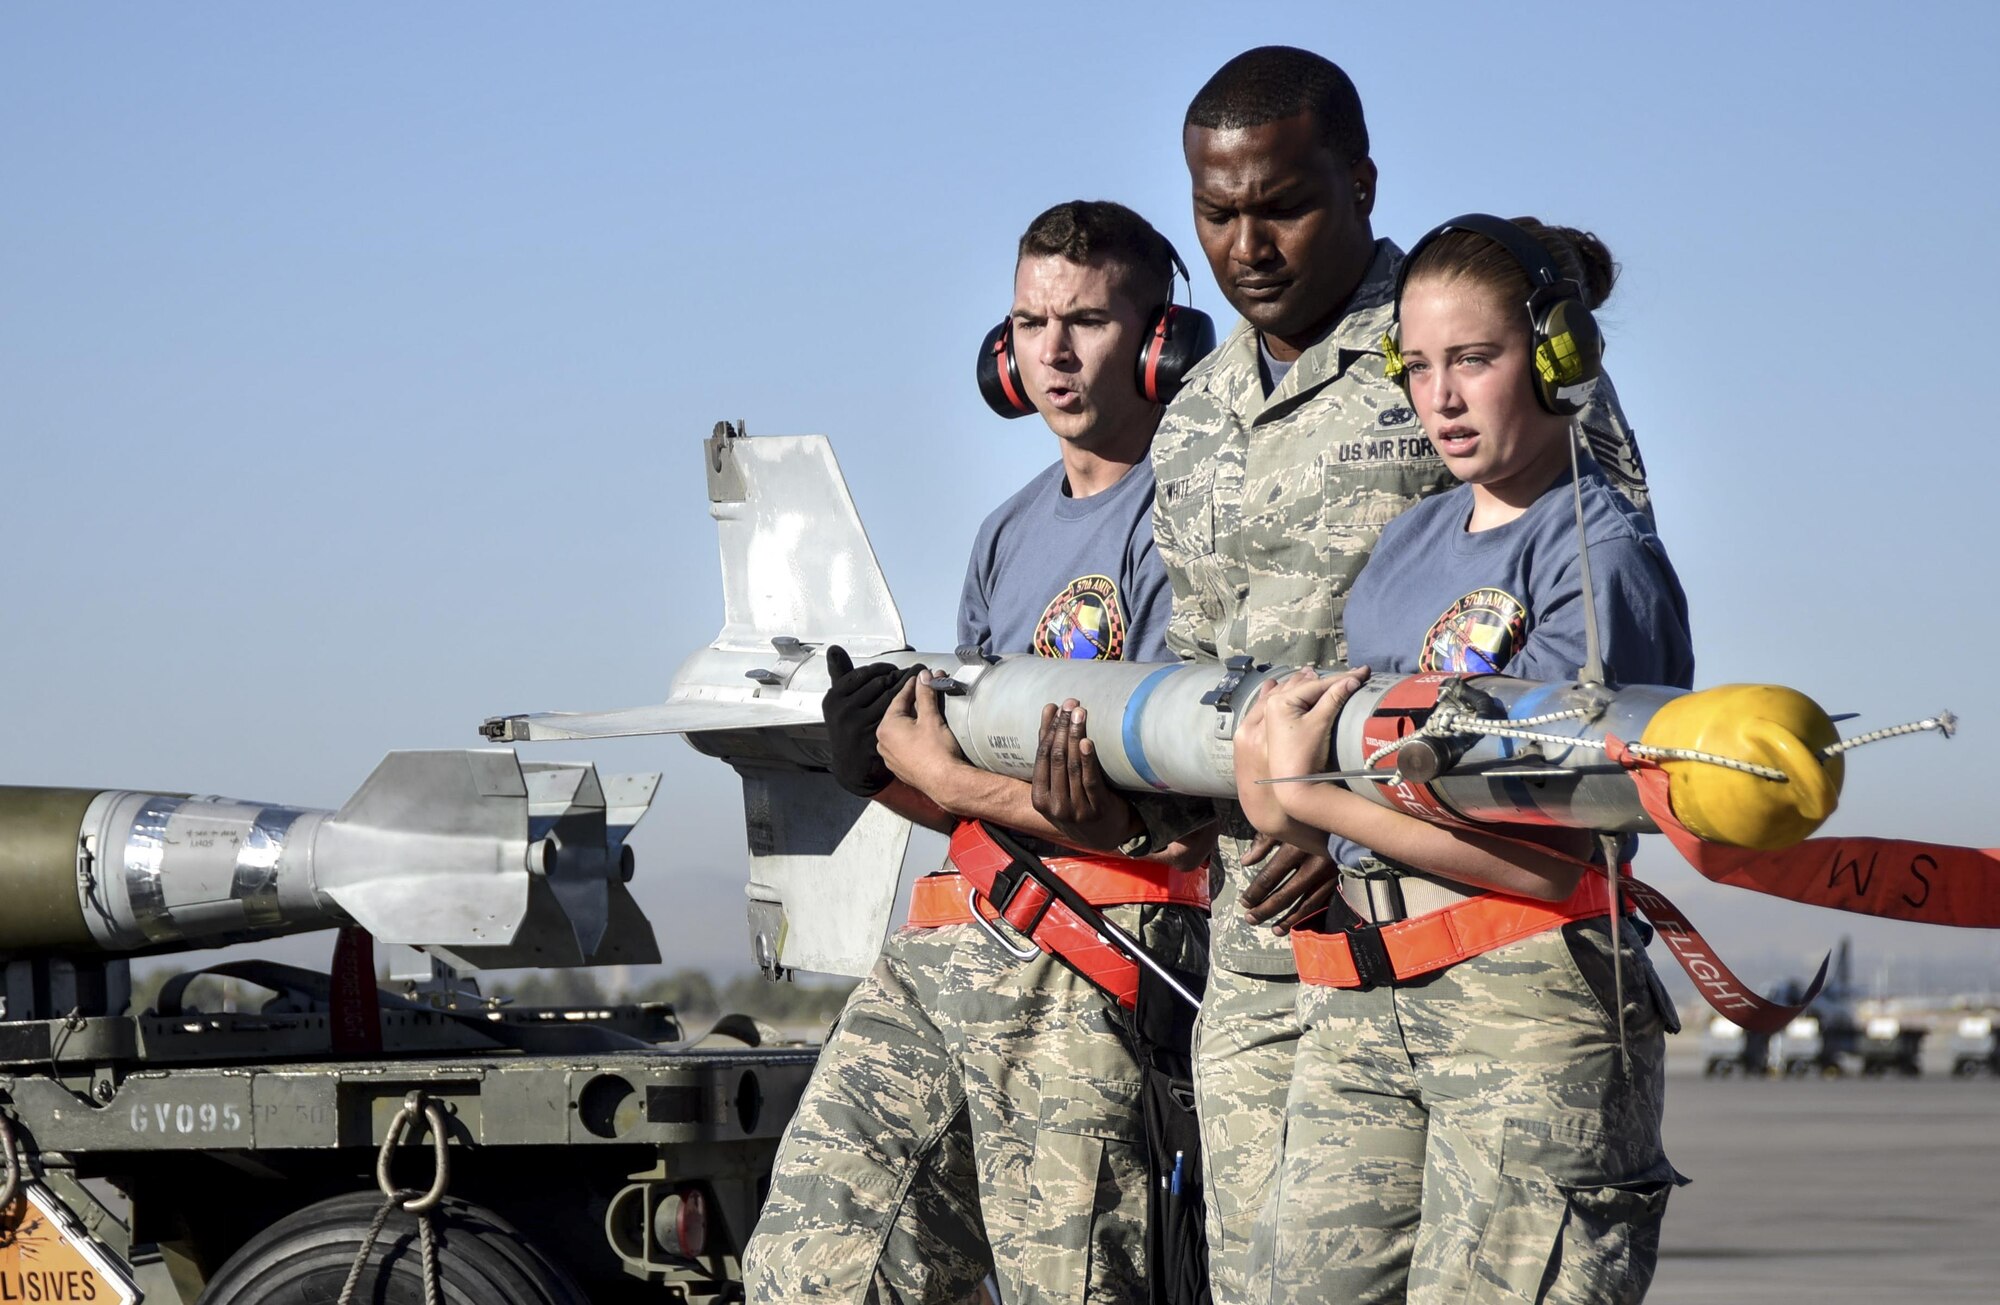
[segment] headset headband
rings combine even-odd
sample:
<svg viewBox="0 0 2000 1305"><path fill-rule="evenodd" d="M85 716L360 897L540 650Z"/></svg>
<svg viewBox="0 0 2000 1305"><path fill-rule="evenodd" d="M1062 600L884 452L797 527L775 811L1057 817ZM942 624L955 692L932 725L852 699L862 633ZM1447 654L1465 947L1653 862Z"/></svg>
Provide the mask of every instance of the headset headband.
<svg viewBox="0 0 2000 1305"><path fill-rule="evenodd" d="M1451 219L1430 230L1411 248L1398 269L1395 297L1399 315L1400 303L1407 278L1420 253L1434 241L1454 231L1464 231L1483 236L1502 246L1522 268L1531 282L1531 302L1541 290L1567 284L1572 287L1574 296L1581 299L1582 288L1561 273L1543 247L1514 222L1485 213L1469 213Z"/></svg>
<svg viewBox="0 0 2000 1305"><path fill-rule="evenodd" d="M1192 308L1192 280L1187 266L1170 241L1162 234L1160 238L1168 253L1172 269L1170 275L1167 305L1171 306L1173 302L1172 288L1173 280L1173 273L1177 273L1180 279L1187 289L1188 304Z"/></svg>

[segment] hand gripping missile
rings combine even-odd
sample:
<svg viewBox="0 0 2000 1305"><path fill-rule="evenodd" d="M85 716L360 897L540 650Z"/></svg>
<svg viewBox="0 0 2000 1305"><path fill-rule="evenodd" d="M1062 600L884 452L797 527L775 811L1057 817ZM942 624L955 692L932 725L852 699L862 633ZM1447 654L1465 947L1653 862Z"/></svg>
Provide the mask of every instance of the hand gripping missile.
<svg viewBox="0 0 2000 1305"><path fill-rule="evenodd" d="M541 763L522 766L510 750L392 752L337 813L211 797L115 790L0 787L0 880L10 901L0 913L0 958L34 954L172 952L357 923L384 942L427 947L463 966L583 965L659 959L650 929L625 886L633 864L624 838L651 800L658 776L599 777L592 766Z"/></svg>

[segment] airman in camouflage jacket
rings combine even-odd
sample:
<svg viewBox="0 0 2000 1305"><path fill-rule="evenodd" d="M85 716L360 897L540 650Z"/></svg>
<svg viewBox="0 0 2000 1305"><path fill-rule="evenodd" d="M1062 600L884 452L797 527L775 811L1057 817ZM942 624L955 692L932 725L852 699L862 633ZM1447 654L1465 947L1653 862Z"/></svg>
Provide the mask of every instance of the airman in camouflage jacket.
<svg viewBox="0 0 2000 1305"><path fill-rule="evenodd" d="M1398 386L1383 375L1381 340L1391 325L1400 249L1378 239L1373 260L1343 317L1326 339L1306 350L1273 392L1265 395L1256 332L1244 322L1197 369L1167 410L1151 449L1156 480L1155 539L1175 591L1167 644L1185 660L1219 660L1245 653L1260 663L1327 666L1345 664L1346 646L1341 620L1347 594L1385 525L1420 499L1455 484ZM1222 813L1241 839L1225 840L1226 883L1214 901L1214 963L1246 974L1292 974L1290 944L1244 921L1236 902L1244 878L1238 857L1251 832L1227 802ZM1601 380L1579 419L1591 452L1613 484L1640 508L1648 508L1643 465L1608 380Z"/></svg>
<svg viewBox="0 0 2000 1305"><path fill-rule="evenodd" d="M1346 663L1342 616L1347 594L1386 524L1422 498L1454 484L1400 388L1384 376L1381 340L1391 324L1400 249L1378 239L1371 264L1329 336L1303 352L1275 389L1266 394L1256 332L1244 322L1199 366L1168 408L1151 449L1156 479L1155 538L1175 591L1168 646L1183 659L1221 661L1242 653L1261 663L1328 666ZM1196 1092L1202 1123L1213 1288L1219 1305L1257 1299L1251 1244L1257 1220L1275 1186L1290 1078L1302 1027L1295 1003L1298 985L1289 941L1246 919L1240 899L1250 876L1241 860L1255 833L1233 802L1221 802L1212 915L1211 980L1196 1036ZM1648 506L1642 462L1608 380L1599 381L1578 421L1590 451L1613 484L1642 509ZM1194 816L1141 802L1153 842L1165 842Z"/></svg>

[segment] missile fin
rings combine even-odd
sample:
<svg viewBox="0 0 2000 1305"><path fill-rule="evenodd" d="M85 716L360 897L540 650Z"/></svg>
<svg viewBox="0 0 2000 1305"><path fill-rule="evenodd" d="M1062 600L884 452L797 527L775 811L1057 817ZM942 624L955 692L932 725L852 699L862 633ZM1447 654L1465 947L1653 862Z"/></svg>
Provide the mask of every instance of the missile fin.
<svg viewBox="0 0 2000 1305"><path fill-rule="evenodd" d="M391 752L335 816L321 828L314 852L316 887L381 942L439 946L495 944L512 940L529 911L528 789L514 754L501 749Z"/></svg>
<svg viewBox="0 0 2000 1305"><path fill-rule="evenodd" d="M911 832L911 823L882 806L847 794L825 773L741 764L751 857L748 893L754 955L767 971L796 969L855 977L865 976L873 966L887 932Z"/></svg>
<svg viewBox="0 0 2000 1305"><path fill-rule="evenodd" d="M704 446L712 515L717 523L724 598L724 623L713 644L679 667L666 702L602 712L540 712L491 717L481 727L481 734L497 743L818 726L823 674L809 691L792 691L791 677L817 649L838 642L859 662L906 647L903 622L827 438L819 435L750 438L725 425Z"/></svg>
<svg viewBox="0 0 2000 1305"><path fill-rule="evenodd" d="M652 925L626 886L620 882L610 885L607 904L608 923L598 946L584 963L591 966L619 964L658 964L662 958Z"/></svg>
<svg viewBox="0 0 2000 1305"><path fill-rule="evenodd" d="M533 838L554 837L557 850L545 878L572 936L577 965L597 948L608 922L608 886L618 875L608 833L605 795L594 766L569 763L525 762L522 768L530 790L530 833Z"/></svg>
<svg viewBox="0 0 2000 1305"><path fill-rule="evenodd" d="M655 963L660 958L650 923L624 884L625 838L647 809L660 783L658 774L600 777L592 764L527 762L520 764L528 795L528 838L538 843L547 840L541 871L528 873L528 909L514 936L497 945L457 945L447 949L452 962L467 968L562 967L622 963Z"/></svg>
<svg viewBox="0 0 2000 1305"><path fill-rule="evenodd" d="M607 839L618 847L622 847L631 830L646 813L658 790L662 777L659 772L605 776L601 780L606 799Z"/></svg>
<svg viewBox="0 0 2000 1305"><path fill-rule="evenodd" d="M607 898L607 926L597 947L585 963L592 965L660 963L661 957L653 927L624 882L623 861L625 842L635 824L648 810L662 780L659 773L610 775L602 778L607 805L607 853L618 872L612 877Z"/></svg>
<svg viewBox="0 0 2000 1305"><path fill-rule="evenodd" d="M735 697L676 695L668 701L632 708L590 713L549 712L492 718L482 726L482 734L499 741L532 742L639 736L753 728L779 728L819 724L822 720L816 697L809 705L758 696L747 682Z"/></svg>
<svg viewBox="0 0 2000 1305"><path fill-rule="evenodd" d="M715 647L766 650L782 635L814 645L839 642L860 659L906 646L903 623L827 438L819 435L751 438L737 435L709 448L709 457L734 460L744 495L735 501L711 498L710 512L718 524L726 620Z"/></svg>

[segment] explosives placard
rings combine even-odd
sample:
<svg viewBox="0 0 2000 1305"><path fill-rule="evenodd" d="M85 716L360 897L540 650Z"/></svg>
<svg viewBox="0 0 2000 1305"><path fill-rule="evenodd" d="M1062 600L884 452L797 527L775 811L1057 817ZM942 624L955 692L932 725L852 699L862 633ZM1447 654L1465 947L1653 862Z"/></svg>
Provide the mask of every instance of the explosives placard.
<svg viewBox="0 0 2000 1305"><path fill-rule="evenodd" d="M136 1287L114 1261L61 1206L52 1193L38 1183L25 1183L16 1197L0 1214L0 1305L68 1305L74 1301L94 1305L134 1305L142 1299Z"/></svg>

